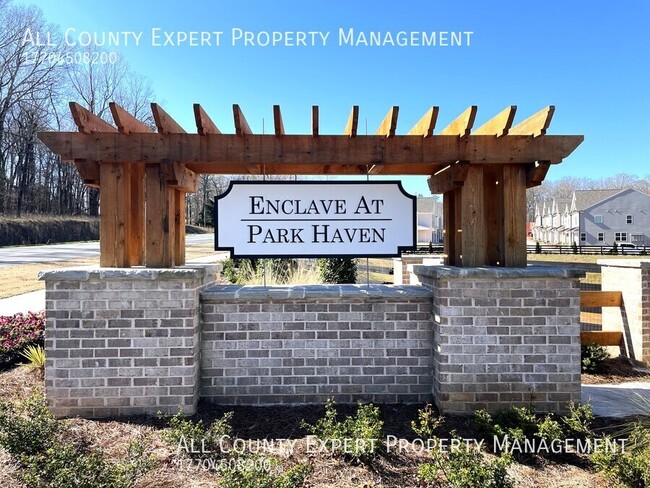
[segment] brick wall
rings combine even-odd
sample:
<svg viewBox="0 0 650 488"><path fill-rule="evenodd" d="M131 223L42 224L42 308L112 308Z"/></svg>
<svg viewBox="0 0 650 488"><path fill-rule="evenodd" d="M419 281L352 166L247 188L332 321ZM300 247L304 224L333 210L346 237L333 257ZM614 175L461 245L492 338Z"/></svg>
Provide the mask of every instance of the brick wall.
<svg viewBox="0 0 650 488"><path fill-rule="evenodd" d="M538 411L565 411L569 401L580 402L580 369L579 280L581 272L550 267L506 268L458 268L442 266L415 266L414 271L422 285L433 292L434 366L433 392L436 403L443 412L468 413L480 408L492 410L513 405L525 406L533 404Z"/></svg>
<svg viewBox="0 0 650 488"><path fill-rule="evenodd" d="M602 291L622 291L623 307L602 307L603 330L613 330L622 331L624 340L623 354L637 361L650 364L650 261L644 261L637 259L604 259L597 262L601 265L602 281Z"/></svg>
<svg viewBox="0 0 650 488"><path fill-rule="evenodd" d="M401 287L381 286L331 285L327 286L261 287L214 286L202 292L202 374L201 397L212 402L222 404L270 404L323 403L332 396L338 403L351 403L358 400L388 403L431 401L432 366L431 293L422 287L405 286Z"/></svg>
<svg viewBox="0 0 650 488"><path fill-rule="evenodd" d="M59 416L99 417L162 412L177 412L180 407L187 413L194 412L198 398L199 352L199 291L205 284L214 281L216 266L204 266L161 270L151 269L104 269L51 271L40 274L46 285L46 368L45 380L46 394L52 411Z"/></svg>

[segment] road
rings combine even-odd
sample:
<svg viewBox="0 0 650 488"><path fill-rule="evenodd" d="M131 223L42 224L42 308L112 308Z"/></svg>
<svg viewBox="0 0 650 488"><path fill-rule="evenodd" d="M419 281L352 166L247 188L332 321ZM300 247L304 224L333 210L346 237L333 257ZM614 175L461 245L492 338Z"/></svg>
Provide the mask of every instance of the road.
<svg viewBox="0 0 650 488"><path fill-rule="evenodd" d="M24 264L42 263L92 258L99 256L99 241L91 241L93 242L70 243L47 245L21 246L0 248L0 266ZM186 236L186 242L187 246L195 246L214 242L214 234L192 234Z"/></svg>

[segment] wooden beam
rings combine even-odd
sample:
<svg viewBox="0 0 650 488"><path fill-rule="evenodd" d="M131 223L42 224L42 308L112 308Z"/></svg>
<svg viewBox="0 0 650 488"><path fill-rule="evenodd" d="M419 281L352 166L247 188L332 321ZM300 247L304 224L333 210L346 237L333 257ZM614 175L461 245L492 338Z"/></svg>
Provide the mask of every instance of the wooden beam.
<svg viewBox="0 0 650 488"><path fill-rule="evenodd" d="M74 132L41 132L38 137L66 162L78 159L114 162L157 163L165 161L177 161L188 165L189 169L203 173L226 174L245 174L247 164L262 164L267 166L267 174L283 174L282 171L299 169L307 174L319 174L323 165L332 165L332 174L345 174L345 166L384 164L384 174L419 174L430 175L432 167L442 167L460 161L483 164L515 164L542 161L558 163L570 154L583 140L583 136L510 136L499 138L488 136L471 136L464 138L437 136L426 138L399 136L388 138L377 136L354 138L339 136L286 135L281 139L259 135L252 135L245 138L234 135L161 134L121 134L97 133L92 136Z"/></svg>
<svg viewBox="0 0 650 488"><path fill-rule="evenodd" d="M235 127L235 131L237 136L250 135L253 133L239 105L237 104L233 104L233 114Z"/></svg>
<svg viewBox="0 0 650 488"><path fill-rule="evenodd" d="M177 122L156 103L151 103L151 107L155 122L159 133L166 134L187 133Z"/></svg>
<svg viewBox="0 0 650 488"><path fill-rule="evenodd" d="M200 104L196 103L193 106L194 113L197 130L198 134L202 135L213 134L221 134L221 132L203 109Z"/></svg>
<svg viewBox="0 0 650 488"><path fill-rule="evenodd" d="M461 219L460 223L461 233L461 252L462 256L461 261L463 267L485 266L487 258L486 223L485 215L483 177L483 165L470 165L464 184L460 190L461 194Z"/></svg>
<svg viewBox="0 0 650 488"><path fill-rule="evenodd" d="M433 105L418 122L412 127L408 133L408 135L413 135L417 136L428 137L432 136L434 131L439 111L439 107Z"/></svg>
<svg viewBox="0 0 650 488"><path fill-rule="evenodd" d="M344 135L351 137L356 137L357 135L358 120L359 110L359 106L354 105L349 116L346 126L344 130Z"/></svg>
<svg viewBox="0 0 650 488"><path fill-rule="evenodd" d="M506 267L526 267L527 263L526 232L526 173L524 165L503 165L503 180L500 184L503 192L503 206L502 210L503 220L503 261L499 264Z"/></svg>
<svg viewBox="0 0 650 488"><path fill-rule="evenodd" d="M69 102L69 107L75 123L77 126L79 133L88 134L99 132L117 132L117 129L110 124L75 102Z"/></svg>
<svg viewBox="0 0 650 488"><path fill-rule="evenodd" d="M622 293L619 291L580 291L580 306L585 308L594 307L618 307L622 306Z"/></svg>
<svg viewBox="0 0 650 488"><path fill-rule="evenodd" d="M469 107L445 128L438 135L458 135L462 137L468 136L470 133L474 123L477 111L477 106L473 105Z"/></svg>
<svg viewBox="0 0 650 488"><path fill-rule="evenodd" d="M511 128L509 132L510 135L531 135L535 137L545 135L548 128L551 122L555 109L554 105L550 105L541 110L530 117Z"/></svg>
<svg viewBox="0 0 650 488"><path fill-rule="evenodd" d="M512 127L516 110L516 106L511 105L497 115L475 130L471 131L473 135L493 135L500 137L508 134L509 129Z"/></svg>
<svg viewBox="0 0 650 488"><path fill-rule="evenodd" d="M315 106L312 106L312 136L314 137L318 137L319 135L319 108L317 105L313 105Z"/></svg>
<svg viewBox="0 0 650 488"><path fill-rule="evenodd" d="M622 346L623 342L623 331L582 331L580 334L581 344L586 345L595 344L605 346Z"/></svg>
<svg viewBox="0 0 650 488"><path fill-rule="evenodd" d="M394 137L396 129L398 117L399 110L399 106L392 106L381 123L376 132L376 136L377 135L388 137Z"/></svg>
<svg viewBox="0 0 650 488"><path fill-rule="evenodd" d="M150 133L153 131L148 126L136 118L116 103L114 102L109 102L109 107L120 134L141 133Z"/></svg>
<svg viewBox="0 0 650 488"><path fill-rule="evenodd" d="M99 188L100 184L100 169L98 161L79 160L75 160L74 163L81 178L84 183L88 186Z"/></svg>
<svg viewBox="0 0 650 488"><path fill-rule="evenodd" d="M146 197L146 236L145 259L147 268L171 268L174 264L175 241L174 237L175 223L173 189L169 187L161 165L147 165L145 175Z"/></svg>
<svg viewBox="0 0 650 488"><path fill-rule="evenodd" d="M188 193L193 193L197 191L198 187L198 179L197 174L189 170L183 164L176 162L167 162L161 163L161 167L167 182L170 186Z"/></svg>
<svg viewBox="0 0 650 488"><path fill-rule="evenodd" d="M101 203L100 214L100 266L107 267L129 268L131 264L130 237L132 230L130 224L131 182L130 165L125 163L110 163L102 162L100 166L101 176L100 199Z"/></svg>
<svg viewBox="0 0 650 488"><path fill-rule="evenodd" d="M180 266L185 264L186 245L185 238L186 234L185 229L186 220L185 216L186 210L186 205L185 192L178 189L173 189L172 194L174 199L174 203L173 207L174 211L174 227L175 231L174 240L174 265Z"/></svg>
<svg viewBox="0 0 650 488"><path fill-rule="evenodd" d="M285 132L282 117L281 110L279 105L273 105L274 122L275 136L280 137L284 136Z"/></svg>
<svg viewBox="0 0 650 488"><path fill-rule="evenodd" d="M466 162L458 162L451 165L431 176L428 180L429 189L435 194L446 193L462 186L467 176L469 170L470 164Z"/></svg>
<svg viewBox="0 0 650 488"><path fill-rule="evenodd" d="M550 169L551 163L547 161L539 161L534 163L528 163L526 171L526 188L529 188L541 185L546 176L549 169Z"/></svg>
<svg viewBox="0 0 650 488"><path fill-rule="evenodd" d="M129 246L131 259L131 265L140 266L145 266L145 235L146 231L145 222L145 166L140 164L130 164L131 174L131 195L130 218L130 225L131 229Z"/></svg>
<svg viewBox="0 0 650 488"><path fill-rule="evenodd" d="M443 194L443 217L444 237L443 242L445 258L445 265L454 266L460 266L461 260L462 233L460 228L461 224L461 189L456 189Z"/></svg>

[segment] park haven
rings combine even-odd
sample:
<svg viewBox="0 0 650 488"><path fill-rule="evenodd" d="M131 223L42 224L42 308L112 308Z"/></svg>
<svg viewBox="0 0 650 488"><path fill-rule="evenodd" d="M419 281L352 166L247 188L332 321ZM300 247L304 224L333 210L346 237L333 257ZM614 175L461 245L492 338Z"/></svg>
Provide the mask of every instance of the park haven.
<svg viewBox="0 0 650 488"><path fill-rule="evenodd" d="M197 130L190 135L156 103L151 105L158 132L154 132L115 103L110 104L114 126L75 103L69 104L78 132L41 132L38 137L63 160L75 165L86 184L99 188L101 199L99 269L45 271L47 328L46 394L55 415L109 416L197 410L198 400L224 405L322 404L330 398L340 403L434 403L442 413L464 413L513 405L532 406L542 412L564 412L570 402L580 402L580 270L526 265L526 189L541 184L552 165L560 163L582 142L583 136L546 134L555 109L550 106L515 124L516 107L510 106L478 128L473 128L478 107L470 107L437 132L438 107L431 107L406 135L396 133L399 107L391 107L374 135L358 135L359 106L352 107L342 136L321 134L318 105L311 108L311 134L286 134L280 106L273 106L273 134L253 134L239 105L233 105L235 134L223 134L199 104L193 106ZM218 284L215 265L185 265L185 194L197 190L197 174L361 175L370 181L235 182L215 202L215 249L228 249L233 257L398 256L415 245L415 198L403 192L398 175L427 175L432 193L443 193L445 261L443 265L414 264L397 285L302 285L273 287ZM635 355L642 358L646 345L634 342ZM396 176L394 181L372 181L373 175ZM644 266L629 272L646 274Z"/></svg>

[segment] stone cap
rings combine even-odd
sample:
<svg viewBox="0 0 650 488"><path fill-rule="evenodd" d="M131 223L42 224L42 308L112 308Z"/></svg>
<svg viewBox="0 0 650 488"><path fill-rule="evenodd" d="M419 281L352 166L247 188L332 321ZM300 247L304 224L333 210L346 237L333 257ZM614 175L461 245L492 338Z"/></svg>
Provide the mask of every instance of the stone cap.
<svg viewBox="0 0 650 488"><path fill-rule="evenodd" d="M420 286L410 285L349 285L300 285L286 286L230 285L213 285L204 290L201 294L203 302L230 300L236 299L243 300L292 299L315 298L361 298L374 297L402 299L409 298L432 297L431 291Z"/></svg>
<svg viewBox="0 0 650 488"><path fill-rule="evenodd" d="M646 269L650 268L650 259L646 258L640 258L634 259L630 258L626 259L613 259L601 259L597 260L597 264L604 266L612 267L629 268L641 268Z"/></svg>
<svg viewBox="0 0 650 488"><path fill-rule="evenodd" d="M578 269L553 266L533 265L525 268L483 267L466 268L451 266L438 266L414 265L413 272L418 276L426 277L434 279L454 279L459 278L492 279L498 278L503 279L518 279L557 278L580 278L585 276L585 271Z"/></svg>
<svg viewBox="0 0 650 488"><path fill-rule="evenodd" d="M147 268L112 268L86 267L70 268L42 271L38 275L39 280L48 281L87 281L92 280L147 281L167 281L185 279L202 279L208 276L216 274L220 269L220 265L185 265L187 266L167 269Z"/></svg>

